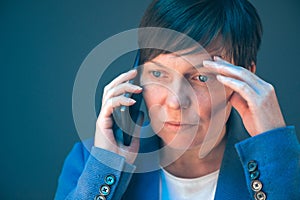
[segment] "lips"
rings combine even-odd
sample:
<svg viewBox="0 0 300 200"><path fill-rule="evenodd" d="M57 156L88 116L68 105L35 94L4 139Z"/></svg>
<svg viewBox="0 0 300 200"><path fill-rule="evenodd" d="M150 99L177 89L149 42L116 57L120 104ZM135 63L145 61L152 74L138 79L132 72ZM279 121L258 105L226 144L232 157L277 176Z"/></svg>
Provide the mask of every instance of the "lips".
<svg viewBox="0 0 300 200"><path fill-rule="evenodd" d="M171 120L163 122L166 124L177 125L198 125L198 123L183 122L179 121L172 121Z"/></svg>
<svg viewBox="0 0 300 200"><path fill-rule="evenodd" d="M164 123L164 127L171 130L177 131L181 129L184 129L191 128L199 125L195 123L177 122L179 121L167 121Z"/></svg>
<svg viewBox="0 0 300 200"><path fill-rule="evenodd" d="M171 124L174 125L179 125L184 123L173 121L166 121L165 123Z"/></svg>

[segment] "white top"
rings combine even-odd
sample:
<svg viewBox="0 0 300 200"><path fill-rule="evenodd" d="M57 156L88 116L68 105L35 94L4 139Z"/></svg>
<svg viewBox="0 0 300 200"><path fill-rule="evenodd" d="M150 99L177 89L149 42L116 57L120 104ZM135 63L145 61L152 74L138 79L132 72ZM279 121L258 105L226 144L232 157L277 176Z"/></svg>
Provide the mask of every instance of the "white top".
<svg viewBox="0 0 300 200"><path fill-rule="evenodd" d="M200 200L198 199L213 200L214 198L219 172L219 170L204 176L203 177L187 179L188 178L179 178L169 173L162 168L161 179L161 200Z"/></svg>

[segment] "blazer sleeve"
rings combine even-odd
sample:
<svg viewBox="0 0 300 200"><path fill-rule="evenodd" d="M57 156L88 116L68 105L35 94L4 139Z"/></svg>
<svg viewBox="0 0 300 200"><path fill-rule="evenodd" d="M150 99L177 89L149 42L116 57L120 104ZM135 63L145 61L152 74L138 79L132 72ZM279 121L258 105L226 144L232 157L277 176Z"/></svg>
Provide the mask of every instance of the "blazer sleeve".
<svg viewBox="0 0 300 200"><path fill-rule="evenodd" d="M253 195L253 199L268 199L272 200L293 199L300 199L300 146L296 134L295 128L291 126L275 129L245 140L235 145L237 151L243 166L249 192Z"/></svg>
<svg viewBox="0 0 300 200"><path fill-rule="evenodd" d="M120 199L125 191L130 181L132 174L136 167L125 162L125 158L109 151L92 146L90 152L89 152L82 143L76 143L66 159L58 182L58 186L55 197L55 200L81 200L90 199L103 199L98 197L101 193L107 200L116 199Z"/></svg>

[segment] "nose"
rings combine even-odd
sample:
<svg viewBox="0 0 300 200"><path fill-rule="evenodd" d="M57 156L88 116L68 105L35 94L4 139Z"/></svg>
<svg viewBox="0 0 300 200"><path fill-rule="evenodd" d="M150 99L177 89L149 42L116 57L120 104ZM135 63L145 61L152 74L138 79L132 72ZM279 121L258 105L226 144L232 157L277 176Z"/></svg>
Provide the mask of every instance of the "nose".
<svg viewBox="0 0 300 200"><path fill-rule="evenodd" d="M173 82L169 89L168 95L166 99L166 104L168 108L177 110L180 109L186 109L190 107L191 105L191 96L190 98L191 92L192 92L190 88L192 87L190 85L186 80L183 80L179 81Z"/></svg>

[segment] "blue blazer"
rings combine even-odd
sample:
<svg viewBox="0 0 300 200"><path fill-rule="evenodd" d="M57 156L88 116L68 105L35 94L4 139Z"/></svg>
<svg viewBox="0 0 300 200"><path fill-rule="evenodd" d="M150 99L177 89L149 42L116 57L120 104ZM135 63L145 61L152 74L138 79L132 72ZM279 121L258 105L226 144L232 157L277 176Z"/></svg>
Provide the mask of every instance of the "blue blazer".
<svg viewBox="0 0 300 200"><path fill-rule="evenodd" d="M215 200L246 200L255 199L255 195L264 200L265 196L268 200L300 200L300 146L295 133L295 128L291 126L276 129L266 132L254 137L250 137L244 127L238 114L233 110L228 121L227 143L223 158L216 189ZM148 168L158 164L158 157L149 158L141 161L138 157L136 166L127 164L125 158L113 153L99 148L93 147L93 140L89 140L76 144L66 159L59 180L57 191L55 197L56 200L65 199L94 199L100 192L103 185L107 185L105 179L107 175L112 175L116 178L114 184L108 186L110 190L105 199L155 200L159 200L160 190L160 169L144 173L133 173L141 168ZM155 136L141 140L140 148L140 152L152 152L158 148L158 138Z"/></svg>

